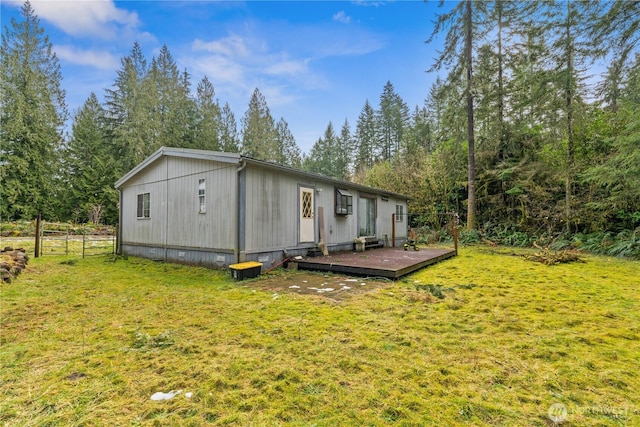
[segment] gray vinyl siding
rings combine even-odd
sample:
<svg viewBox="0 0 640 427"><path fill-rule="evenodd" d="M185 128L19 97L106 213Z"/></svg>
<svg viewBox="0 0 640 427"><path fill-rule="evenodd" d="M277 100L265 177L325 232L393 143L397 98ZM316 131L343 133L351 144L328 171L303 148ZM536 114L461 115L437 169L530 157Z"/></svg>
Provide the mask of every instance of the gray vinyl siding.
<svg viewBox="0 0 640 427"><path fill-rule="evenodd" d="M295 247L298 243L298 185L300 181L295 177L282 172L269 170L259 166L249 165L246 170L245 237L244 250L249 253L257 250L266 251L278 249Z"/></svg>
<svg viewBox="0 0 640 427"><path fill-rule="evenodd" d="M325 236L326 242L330 249L333 245L337 245L341 244L350 247L352 246L353 239L357 237L357 191L345 186L341 186L337 187L331 184L324 184L320 193L319 202L324 208ZM335 215L335 188L346 190L353 196L354 207L352 215Z"/></svg>
<svg viewBox="0 0 640 427"><path fill-rule="evenodd" d="M166 228L166 187L165 183L166 171L166 158L162 158L131 179L127 184L126 188L122 189L122 204L121 208L123 211L121 228L123 243L132 242L155 245L164 245L164 232ZM150 193L150 218L137 219L137 196L144 193Z"/></svg>
<svg viewBox="0 0 640 427"><path fill-rule="evenodd" d="M236 193L237 165L194 159L170 157L168 168L169 173L167 186L171 201L167 207L168 224L166 245L171 247L188 248L204 248L234 250L236 240ZM200 179L205 179L205 213L199 213L198 183Z"/></svg>
<svg viewBox="0 0 640 427"><path fill-rule="evenodd" d="M403 211L406 212L406 201L389 198L385 201L382 197L378 196L377 205L377 237L382 240L387 244L391 245L393 229L392 220L392 216L396 211L396 205L404 205ZM400 242L404 241L407 235L406 222L395 222L395 227L396 247L400 238Z"/></svg>
<svg viewBox="0 0 640 427"><path fill-rule="evenodd" d="M122 190L123 218L122 228L123 244L132 243L162 247L222 249L228 251L234 251L236 238L236 165L202 160L174 157L162 157L131 179ZM140 219L136 218L137 194L150 193L150 219ZM206 213L199 213L198 180L206 179Z"/></svg>

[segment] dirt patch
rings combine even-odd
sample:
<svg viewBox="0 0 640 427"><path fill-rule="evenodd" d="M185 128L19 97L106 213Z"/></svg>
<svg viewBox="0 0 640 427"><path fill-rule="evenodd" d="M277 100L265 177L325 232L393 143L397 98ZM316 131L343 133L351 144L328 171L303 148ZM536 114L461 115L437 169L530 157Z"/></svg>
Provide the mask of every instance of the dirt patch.
<svg viewBox="0 0 640 427"><path fill-rule="evenodd" d="M280 293L291 293L307 295L318 295L336 301L341 301L355 295L367 292L383 287L390 286L393 282L389 280L373 279L332 274L289 270L280 270L261 275L255 279L239 282L252 288Z"/></svg>

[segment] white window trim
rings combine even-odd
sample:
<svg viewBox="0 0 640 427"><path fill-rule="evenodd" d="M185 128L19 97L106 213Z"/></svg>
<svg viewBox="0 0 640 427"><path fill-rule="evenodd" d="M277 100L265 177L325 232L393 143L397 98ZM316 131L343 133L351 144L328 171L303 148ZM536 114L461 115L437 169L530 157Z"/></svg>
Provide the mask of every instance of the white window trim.
<svg viewBox="0 0 640 427"><path fill-rule="evenodd" d="M198 197L199 213L202 214L206 213L206 183L205 179L199 179L198 184Z"/></svg>
<svg viewBox="0 0 640 427"><path fill-rule="evenodd" d="M137 194L137 202L136 206L137 214L137 219L150 219L150 192L142 193Z"/></svg>

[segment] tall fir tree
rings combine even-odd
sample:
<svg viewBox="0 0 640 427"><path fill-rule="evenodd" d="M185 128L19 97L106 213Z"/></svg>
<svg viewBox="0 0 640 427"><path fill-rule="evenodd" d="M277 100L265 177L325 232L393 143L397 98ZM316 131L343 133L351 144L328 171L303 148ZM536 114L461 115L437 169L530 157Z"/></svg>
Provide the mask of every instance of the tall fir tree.
<svg viewBox="0 0 640 427"><path fill-rule="evenodd" d="M267 161L277 161L280 155L277 151L277 138L275 122L271 114L265 98L257 88L253 91L248 108L243 118L242 139L242 151L245 155Z"/></svg>
<svg viewBox="0 0 640 427"><path fill-rule="evenodd" d="M105 95L105 106L107 117L109 134L114 146L114 154L120 161L120 172L125 173L142 161L151 150L151 144L155 135L149 131L153 126L150 113L154 101L155 89L146 78L148 70L147 63L140 46L136 41L129 55L121 59L121 67L117 72L116 78L112 89L107 89Z"/></svg>
<svg viewBox="0 0 640 427"><path fill-rule="evenodd" d="M561 95L562 110L564 110L564 131L561 135L562 141L558 141L558 146L566 146L564 169L565 186L564 217L567 232L571 231L571 226L578 220L574 216L574 188L576 177L576 127L584 97L584 87L583 83L586 64L589 60L590 47L588 41L588 20L590 3L568 0L561 4L552 6L549 10L549 21L553 58L556 65L554 82Z"/></svg>
<svg viewBox="0 0 640 427"><path fill-rule="evenodd" d="M215 90L213 85L206 76L198 83L197 90L197 96L196 100L197 116L196 122L194 148L216 151L221 150L220 138L222 123L222 116L220 107L218 102L215 98Z"/></svg>
<svg viewBox="0 0 640 427"><path fill-rule="evenodd" d="M410 115L408 106L396 92L391 82L387 80L380 98L380 107L376 115L378 132L379 138L377 150L379 160L384 161L392 160L400 152L403 139L404 133L408 124Z"/></svg>
<svg viewBox="0 0 640 427"><path fill-rule="evenodd" d="M454 80L464 80L465 84L464 94L466 99L468 170L467 187L467 229L476 229L476 183L475 148L473 64L474 48L474 40L480 37L485 29L479 27L478 22L484 22L484 2L468 0L461 0L449 11L438 15L433 32L427 42L432 42L435 36L447 30L444 48L439 54L430 70L437 70L444 66L449 67L450 76Z"/></svg>
<svg viewBox="0 0 640 427"><path fill-rule="evenodd" d="M146 77L150 86L147 95L153 97L153 103L146 105L150 110L151 119L149 125L156 130L155 136L147 150L146 156L162 146L183 147L193 147L193 130L195 126L195 115L193 103L190 97L190 79L188 73L181 74L167 46L163 45L157 57L153 59L150 69Z"/></svg>
<svg viewBox="0 0 640 427"><path fill-rule="evenodd" d="M403 149L400 155L401 162L406 164L411 165L420 160L421 158L430 153L435 149L433 138L432 124L426 107L416 107L411 115L410 124L404 134L403 143Z"/></svg>
<svg viewBox="0 0 640 427"><path fill-rule="evenodd" d="M302 164L301 152L296 143L295 138L288 126L288 124L282 117L276 125L276 152L274 153L277 157L273 160L280 164L296 168L300 168Z"/></svg>
<svg viewBox="0 0 640 427"><path fill-rule="evenodd" d="M304 169L308 171L335 178L341 178L341 172L336 167L335 157L337 153L336 147L337 145L337 138L332 124L330 121L321 139L320 137L314 144L308 156L305 160Z"/></svg>
<svg viewBox="0 0 640 427"><path fill-rule="evenodd" d="M353 138L348 120L346 118L341 128L340 133L337 138L335 162L335 169L337 173L337 178L345 180L349 179L351 175L350 171L353 148Z"/></svg>
<svg viewBox="0 0 640 427"><path fill-rule="evenodd" d="M611 59L605 79L601 83L599 89L604 102L613 110L617 109L619 99L624 89L622 85L626 75L634 62L634 53L640 43L640 1L615 0L615 1L598 3L599 8L591 11L589 22L596 24L590 26L589 34L591 42L591 50L601 57L609 55Z"/></svg>
<svg viewBox="0 0 640 427"><path fill-rule="evenodd" d="M58 158L64 122L67 116L64 91L61 87L62 76L59 63L48 37L28 0L21 8L21 21L13 19L4 30L0 52L0 170L0 216L5 220L22 218L31 219L40 211L46 218L56 217L55 199L58 190L54 186L58 173L59 162Z"/></svg>
<svg viewBox="0 0 640 427"><path fill-rule="evenodd" d="M234 113L232 111L228 103L225 103L221 111L221 119L218 139L220 144L220 149L225 152L231 152L236 153L240 151L240 140L238 135L237 124Z"/></svg>
<svg viewBox="0 0 640 427"><path fill-rule="evenodd" d="M375 157L374 150L378 141L378 137L375 117L375 111L367 99L357 120L354 142L356 153L355 170L356 174L362 174L372 167L375 161Z"/></svg>
<svg viewBox="0 0 640 427"><path fill-rule="evenodd" d="M65 149L65 159L66 171L65 175L66 187L67 217L84 221L88 220L99 221L95 213L102 212L102 220L113 225L118 222L118 197L117 192L113 187L114 182L119 178L117 165L118 161L113 155L113 151L108 140L105 113L95 94L92 93L75 116L72 126L72 135Z"/></svg>

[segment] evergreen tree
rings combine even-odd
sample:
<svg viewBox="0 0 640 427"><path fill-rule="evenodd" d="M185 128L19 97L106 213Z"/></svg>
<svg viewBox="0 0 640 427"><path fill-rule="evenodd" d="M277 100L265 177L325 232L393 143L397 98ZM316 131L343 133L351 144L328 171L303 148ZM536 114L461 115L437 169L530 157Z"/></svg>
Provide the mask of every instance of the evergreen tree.
<svg viewBox="0 0 640 427"><path fill-rule="evenodd" d="M193 130L195 120L192 101L189 97L190 87L190 80L187 72L181 76L176 64L167 46L163 45L157 58L153 59L151 67L146 77L151 87L155 87L155 92L150 88L147 95L153 97L153 102L148 107L151 113L150 128L156 131L155 135L146 154L147 156L162 146L181 147L189 147L193 145Z"/></svg>
<svg viewBox="0 0 640 427"><path fill-rule="evenodd" d="M349 179L350 175L350 170L351 158L353 150L353 140L349 124L347 119L345 119L339 135L337 138L335 159L334 159L336 175L337 178L345 180Z"/></svg>
<svg viewBox="0 0 640 427"><path fill-rule="evenodd" d="M277 138L274 120L267 105L266 100L257 87L252 94L248 108L243 118L242 143L242 151L246 156L268 161L277 161L280 155L277 151Z"/></svg>
<svg viewBox="0 0 640 427"><path fill-rule="evenodd" d="M487 56L487 51L483 60L492 62L493 68L492 73L495 77L492 100L496 104L493 113L496 128L493 134L498 136L496 143L497 160L501 161L506 155L509 137L506 118L507 96L506 88L508 69L513 53L513 40L521 40L532 25L530 21L531 17L540 17L540 11L539 2L514 2L501 0L488 4L487 18L489 22L488 27L493 27L496 31L488 32L487 35L495 34L495 39L489 41L482 47L491 53L491 56ZM481 69L487 69L481 65ZM485 97L490 94L485 93Z"/></svg>
<svg viewBox="0 0 640 427"><path fill-rule="evenodd" d="M340 171L337 170L335 160L337 140L332 123L330 121L323 135L323 138L319 138L313 146L308 157L305 160L304 169L308 171L335 178L340 178Z"/></svg>
<svg viewBox="0 0 640 427"><path fill-rule="evenodd" d="M23 218L31 219L40 211L47 219L56 216L54 203L57 190L54 186L54 178L58 177L58 162L59 148L62 141L62 128L67 115L64 92L61 87L62 77L58 60L31 4L27 1L21 8L22 21L12 20L4 30L0 52L0 183L1 192L0 215L4 220Z"/></svg>
<svg viewBox="0 0 640 427"><path fill-rule="evenodd" d="M462 91L459 84L452 80L442 81L438 77L431 87L428 95L425 101L425 107L430 120L433 124L434 149L442 143L451 139L457 141L461 141L465 139L466 126L464 114L464 109L461 105Z"/></svg>
<svg viewBox="0 0 640 427"><path fill-rule="evenodd" d="M592 163L584 172L581 177L587 184L594 185L599 189L605 189L603 193L586 204L586 209L593 209L603 221L605 229L611 229L615 226L620 226L632 230L640 225L640 54L635 54L635 61L628 68L627 78L620 87L621 91L615 111L616 121L620 123L615 126L615 131L605 135L605 149L601 160L592 155ZM607 114L606 125L610 126L612 121Z"/></svg>
<svg viewBox="0 0 640 427"><path fill-rule="evenodd" d="M240 151L240 141L237 129L237 123L234 115L228 103L225 103L221 112L219 135L218 139L220 144L220 149L225 152L236 153Z"/></svg>
<svg viewBox="0 0 640 427"><path fill-rule="evenodd" d="M364 173L373 166L375 160L374 151L378 138L376 126L375 112L367 99L360 113L356 126L354 142L356 149L356 154L355 169L356 173Z"/></svg>
<svg viewBox="0 0 640 427"><path fill-rule="evenodd" d="M156 91L146 78L147 72L147 64L139 44L136 42L128 56L121 59L121 69L117 71L117 76L112 89L107 89L105 94L107 118L109 126L109 131L114 147L114 156L120 160L120 173L124 173L130 170L144 159L151 151L151 144L155 137L155 132L150 131L155 127L150 114Z"/></svg>
<svg viewBox="0 0 640 427"><path fill-rule="evenodd" d="M600 84L600 94L607 105L615 111L623 89L621 85L634 60L633 53L637 48L640 41L640 1L614 0L616 1L598 3L599 8L591 10L590 22L596 24L590 26L591 51L602 57L608 54L613 58L607 70L606 79Z"/></svg>
<svg viewBox="0 0 640 427"><path fill-rule="evenodd" d="M403 139L403 149L400 155L402 162L411 165L426 155L432 152L435 148L432 129L432 124L426 107L420 108L416 106L411 116L411 120Z"/></svg>
<svg viewBox="0 0 640 427"><path fill-rule="evenodd" d="M275 162L295 168L300 168L302 164L301 153L293 135L289 129L287 122L282 117L276 125L277 143Z"/></svg>
<svg viewBox="0 0 640 427"><path fill-rule="evenodd" d="M215 91L213 85L206 76L198 83L197 90L196 106L197 108L197 119L195 124L196 128L195 133L194 148L216 151L221 150L220 138L222 131L222 116L219 104L215 97Z"/></svg>
<svg viewBox="0 0 640 427"><path fill-rule="evenodd" d="M396 93L392 83L388 81L383 88L383 92L380 98L380 108L376 114L379 139L379 146L376 151L380 160L385 161L390 160L396 156L400 151L404 133L409 120L409 111L408 107L401 97Z"/></svg>
<svg viewBox="0 0 640 427"><path fill-rule="evenodd" d="M65 200L68 204L67 217L94 221L99 220L92 213L101 212L105 221L111 224L118 223L118 193L113 187L114 182L119 178L117 174L117 160L113 157L107 134L105 115L104 111L95 94L91 92L90 96L75 116L72 128L73 134L65 149L67 193Z"/></svg>
<svg viewBox="0 0 640 427"><path fill-rule="evenodd" d="M477 22L484 22L484 3L470 0L462 0L450 11L439 15L431 37L426 41L430 43L436 35L448 28L444 49L440 53L431 70L437 70L444 66L451 67L450 72L454 80L464 74L465 87L467 130L468 171L467 190L467 229L476 229L476 186L474 108L473 75L473 51L474 39L479 37L482 33L478 27Z"/></svg>
<svg viewBox="0 0 640 427"><path fill-rule="evenodd" d="M564 4L550 10L550 25L551 33L554 37L552 41L552 50L556 65L555 82L562 96L565 123L563 138L566 144L565 165L565 209L564 218L567 232L571 230L571 225L575 222L573 207L574 182L576 177L576 139L575 128L580 106L582 102L582 84L585 63L589 60L589 47L587 39L587 30L588 22L585 18L589 15L589 3L567 0Z"/></svg>

